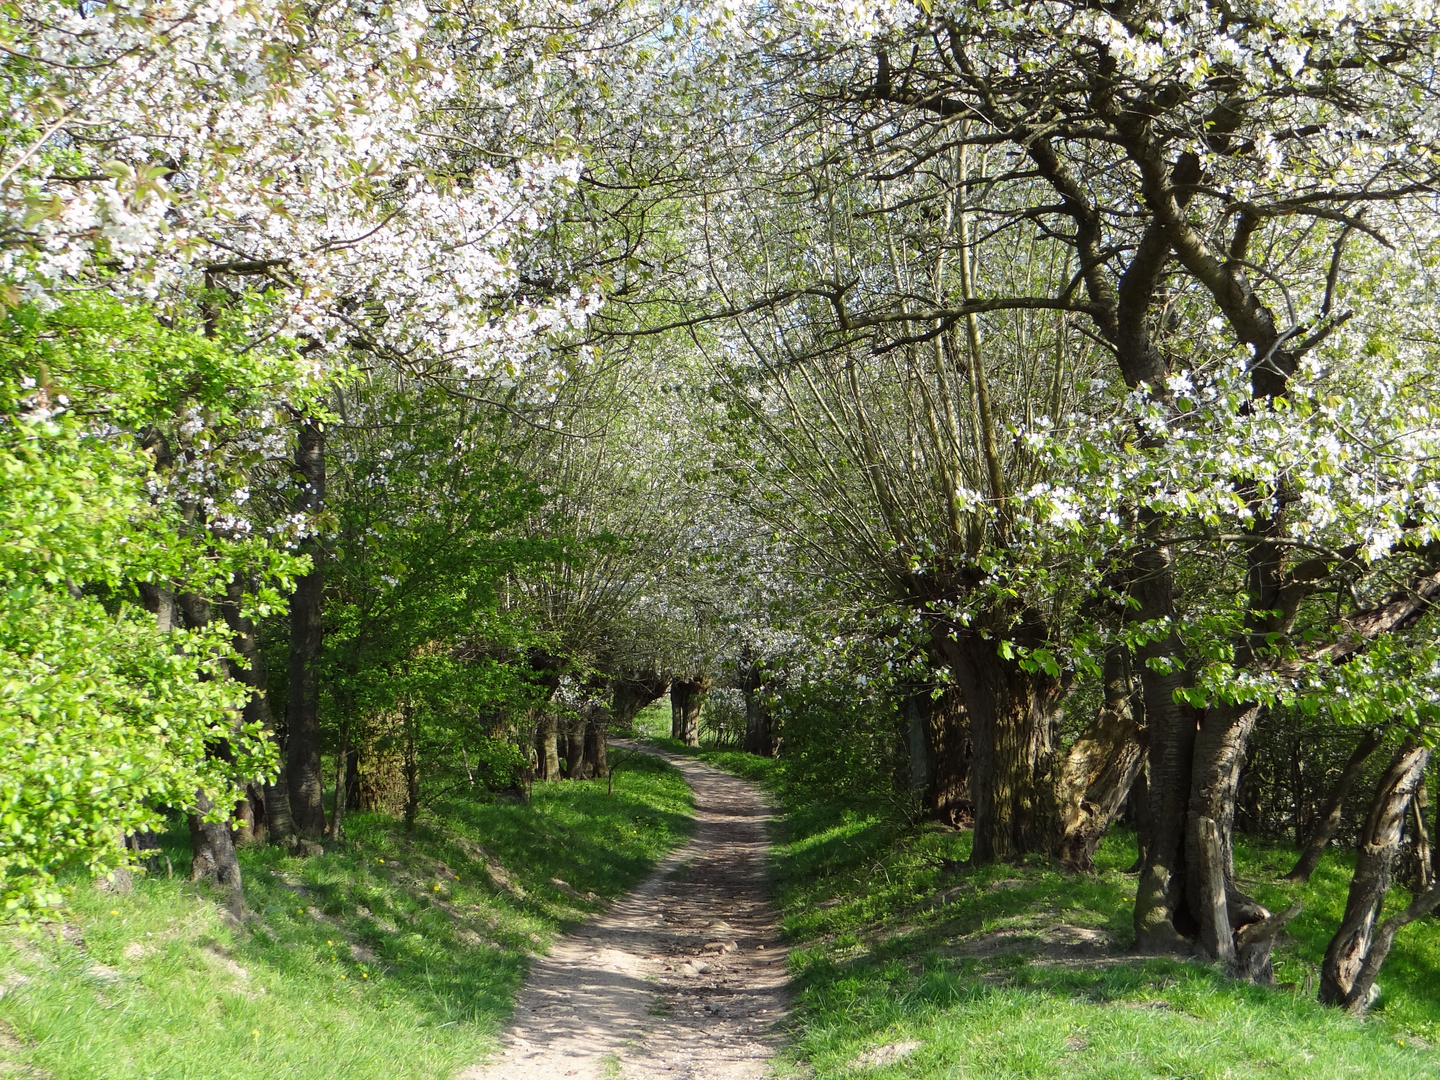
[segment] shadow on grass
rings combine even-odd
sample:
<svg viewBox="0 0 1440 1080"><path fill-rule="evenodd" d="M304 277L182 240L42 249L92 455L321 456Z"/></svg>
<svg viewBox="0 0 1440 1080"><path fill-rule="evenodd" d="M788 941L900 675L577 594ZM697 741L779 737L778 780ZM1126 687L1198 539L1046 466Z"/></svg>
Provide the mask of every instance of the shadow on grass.
<svg viewBox="0 0 1440 1080"><path fill-rule="evenodd" d="M676 771L651 758L618 777L611 796L602 782L538 784L529 805L493 799L455 800L432 808L411 832L382 815L348 816L347 839L320 856L300 860L274 848L249 848L240 853L251 916L241 927L224 922L203 890L161 873L141 880L128 897L77 888L64 935L0 936L0 977L11 989L0 997L0 1020L13 1028L27 1063L56 1078L249 1080L259 1074L306 1080L444 1077L482 1057L507 1019L532 954L545 949L555 934L637 884L660 857L689 834L690 792ZM188 864L188 836L178 829L164 839L164 851L177 871Z"/></svg>

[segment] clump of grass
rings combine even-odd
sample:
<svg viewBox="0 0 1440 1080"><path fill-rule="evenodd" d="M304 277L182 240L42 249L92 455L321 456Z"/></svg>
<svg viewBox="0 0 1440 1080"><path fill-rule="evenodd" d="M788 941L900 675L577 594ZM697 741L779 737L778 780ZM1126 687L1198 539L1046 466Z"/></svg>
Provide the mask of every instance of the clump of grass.
<svg viewBox="0 0 1440 1080"><path fill-rule="evenodd" d="M544 949L557 933L635 884L690 831L691 794L675 770L649 758L629 765L607 797L604 781L537 784L529 805L497 800L451 802L433 809L411 833L377 814L347 816L347 843L305 861L265 847L241 852L251 918L240 926L225 920L206 891L160 874L140 879L131 895L118 896L78 887L63 928L0 934L0 1022L14 1032L2 1056L60 1080L245 1079L266 1075L296 1080L443 1078L486 1055L510 1013L531 954ZM179 831L166 839L168 856L177 868L188 863L185 839Z"/></svg>
<svg viewBox="0 0 1440 1080"><path fill-rule="evenodd" d="M1261 901L1277 909L1300 897L1307 907L1277 948L1278 991L1235 982L1210 964L1133 956L1134 836L1117 827L1101 846L1094 875L1067 875L1043 857L980 868L966 867L971 837L932 825L913 827L886 806L844 806L812 798L786 776L784 762L701 749L701 758L767 785L786 807L773 855L797 998L791 1066L819 1080L844 1077L964 1078L1136 1078L1361 1077L1390 1080L1440 1074L1440 1058L1427 1044L1440 1041L1440 996L1433 992L1440 966L1440 921L1426 920L1403 932L1382 974L1383 1005L1365 1024L1313 1000L1319 962L1344 906L1353 860L1331 852L1308 886L1278 882L1296 852L1243 841L1237 847L1237 875ZM881 1046L892 1053L863 1057Z"/></svg>

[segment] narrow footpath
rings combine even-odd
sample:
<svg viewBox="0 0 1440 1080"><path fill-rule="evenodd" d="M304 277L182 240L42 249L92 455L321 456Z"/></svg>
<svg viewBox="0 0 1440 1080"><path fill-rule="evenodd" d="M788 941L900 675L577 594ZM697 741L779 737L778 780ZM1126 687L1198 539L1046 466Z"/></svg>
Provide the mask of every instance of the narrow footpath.
<svg viewBox="0 0 1440 1080"><path fill-rule="evenodd" d="M641 886L566 937L534 964L497 1061L468 1068L459 1080L547 1080L551 1078L754 1080L767 1076L788 1001L785 956L765 874L766 826L772 814L764 794L754 785L689 758L618 741L616 748L656 753L680 770L695 793L696 827L691 843L670 855Z"/></svg>

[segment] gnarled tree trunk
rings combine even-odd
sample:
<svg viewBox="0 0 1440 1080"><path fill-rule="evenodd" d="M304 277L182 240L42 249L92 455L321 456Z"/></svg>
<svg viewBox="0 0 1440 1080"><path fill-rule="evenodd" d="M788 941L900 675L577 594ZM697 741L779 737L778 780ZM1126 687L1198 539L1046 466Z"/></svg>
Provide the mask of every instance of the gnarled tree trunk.
<svg viewBox="0 0 1440 1080"><path fill-rule="evenodd" d="M196 791L196 813L189 815L188 821L192 840L192 860L190 876L191 881L210 881L224 892L228 910L237 916L243 914L245 907L240 869L228 821L206 821L205 817L213 806L204 791Z"/></svg>
<svg viewBox="0 0 1440 1080"><path fill-rule="evenodd" d="M1017 663L1001 658L996 641L965 630L946 642L973 742L969 789L975 815L972 861L980 864L1053 849L1055 830L1054 795L1050 775L1054 731L1062 706L1061 681L1042 672L1025 672Z"/></svg>
<svg viewBox="0 0 1440 1080"><path fill-rule="evenodd" d="M1196 738L1185 846L1187 903L1198 924L1198 944L1202 954L1221 961L1235 973L1257 983L1274 984L1270 953L1274 937L1299 910L1298 906L1276 916L1238 890L1234 881L1233 854L1233 822L1239 778L1249 738L1260 711L1256 704L1221 705L1206 709Z"/></svg>
<svg viewBox="0 0 1440 1080"><path fill-rule="evenodd" d="M1430 757L1430 749L1413 736L1402 743L1382 775L1358 841L1357 860L1341 924L1330 942L1322 964L1319 999L1324 1003L1363 1011L1396 927L1385 938L1374 933L1400 850L1404 819Z"/></svg>
<svg viewBox="0 0 1440 1080"><path fill-rule="evenodd" d="M1074 743L1059 771L1055 794L1061 834L1056 853L1068 868L1086 873L1094 869L1094 854L1104 833L1124 805L1136 777L1143 766L1145 754L1142 725L1132 704L1133 688L1128 648L1121 644L1113 644L1106 648L1103 672L1104 694L1098 717Z"/></svg>
<svg viewBox="0 0 1440 1080"><path fill-rule="evenodd" d="M318 840L325 832L319 703L318 668L323 641L323 553L317 537L305 540L302 550L311 556L312 570L300 578L290 604L291 628L288 699L286 712L287 758L286 772L291 814L296 829L300 836ZM294 464L304 484L296 502L297 513L315 512L323 505L326 479L325 436L321 425L311 417L301 418Z"/></svg>
<svg viewBox="0 0 1440 1080"><path fill-rule="evenodd" d="M1381 728L1364 732L1347 760L1339 778L1330 793L1321 815L1298 860L1284 880L1307 883L1341 824L1344 804L1362 772L1367 761L1384 740Z"/></svg>

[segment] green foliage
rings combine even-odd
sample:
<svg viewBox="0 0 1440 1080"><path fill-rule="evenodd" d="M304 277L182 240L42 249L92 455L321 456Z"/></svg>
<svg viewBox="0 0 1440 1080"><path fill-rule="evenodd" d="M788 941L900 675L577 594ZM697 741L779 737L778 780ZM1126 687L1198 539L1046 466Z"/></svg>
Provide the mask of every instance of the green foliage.
<svg viewBox="0 0 1440 1080"><path fill-rule="evenodd" d="M50 911L62 900L54 878L60 868L77 863L99 873L123 861L123 835L157 824L156 806L194 806L197 789L206 791L218 814L233 806L233 779L262 775L275 764L258 731L232 725L244 694L223 676L229 643L212 630L159 632L153 617L133 603L135 581L157 581L204 591L242 570L263 583L259 600L273 604L298 562L257 539L220 544L189 526L174 501L157 495L156 463L140 441L187 410L206 412L213 427L246 405L266 366L254 358L240 363L223 345L194 332L165 326L153 311L91 297L45 311L32 307L10 309L0 320L0 715L0 899L5 917L24 920ZM233 763L207 758L206 747L225 737L236 751Z"/></svg>
<svg viewBox="0 0 1440 1080"><path fill-rule="evenodd" d="M0 1016L22 1045L6 1044L6 1060L44 1070L56 1080L247 1080L268 1074L294 1080L330 1080L339 1066L353 1080L430 1080L451 1075L493 1053L532 954L545 949L556 933L635 885L667 851L688 836L692 800L678 772L650 757L617 775L612 796L602 782L537 784L532 802L448 800L421 818L413 833L377 814L350 817L347 843L304 861L272 848L241 849L246 898L256 917L242 927L223 922L204 891L161 874L141 879L131 897L79 890L69 916L84 946L62 937L11 930L0 938ZM171 861L184 859L188 840L177 833L165 838ZM567 892L551 883L558 876L574 888Z"/></svg>
<svg viewBox="0 0 1440 1080"><path fill-rule="evenodd" d="M853 807L863 807L893 800L898 789L896 779L905 765L900 737L900 723L893 701L880 695L855 700L853 689L823 683L800 686L778 694L771 711L784 736L785 775L790 786L810 793L810 798L831 798Z"/></svg>

